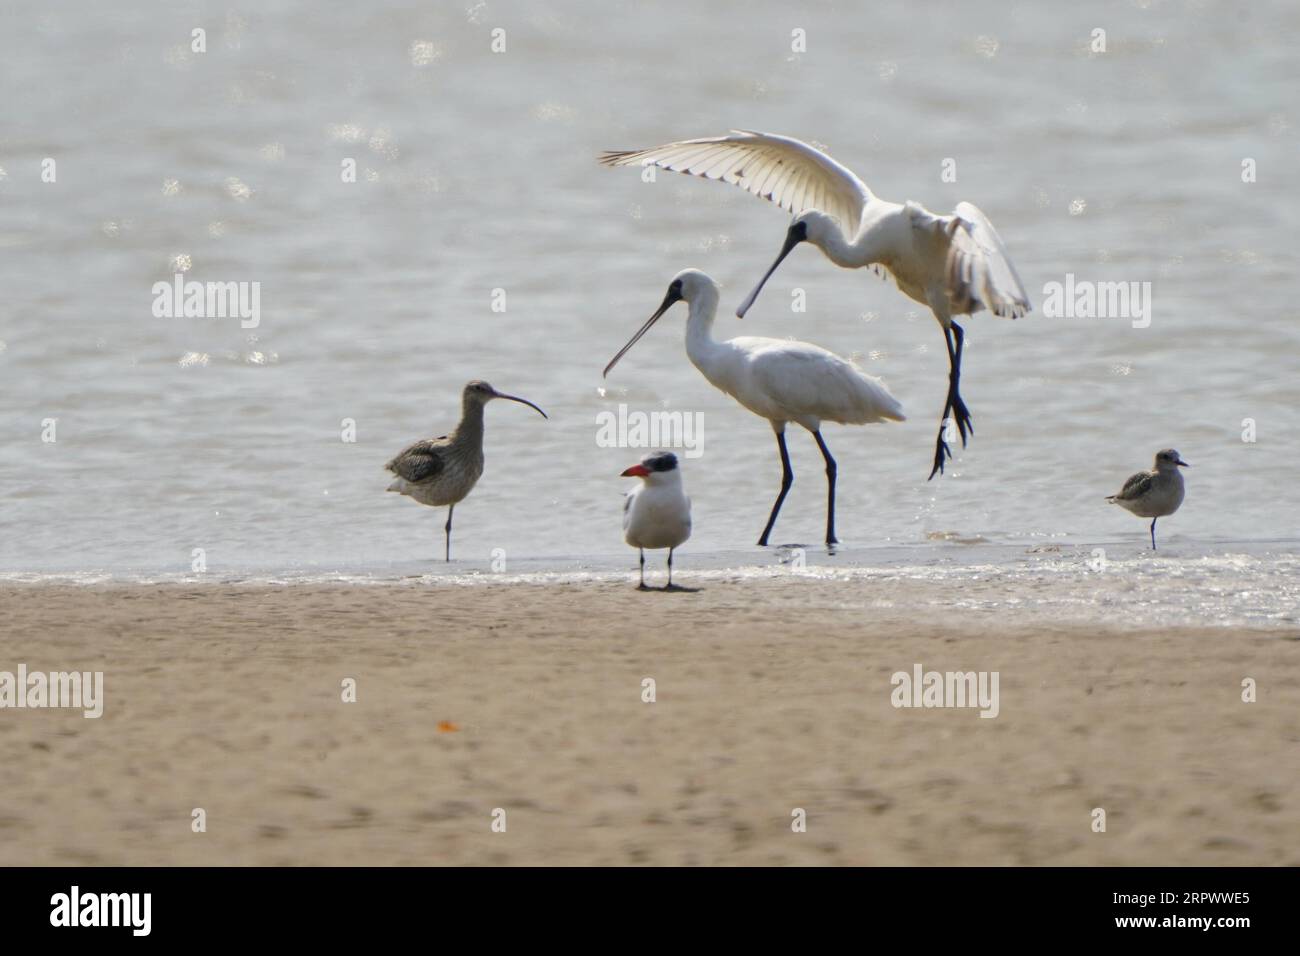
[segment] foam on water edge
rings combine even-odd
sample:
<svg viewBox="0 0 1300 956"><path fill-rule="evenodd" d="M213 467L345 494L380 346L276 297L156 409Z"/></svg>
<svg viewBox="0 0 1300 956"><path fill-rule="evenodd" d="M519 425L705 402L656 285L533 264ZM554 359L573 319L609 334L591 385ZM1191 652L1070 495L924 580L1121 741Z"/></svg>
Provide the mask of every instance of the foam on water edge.
<svg viewBox="0 0 1300 956"><path fill-rule="evenodd" d="M1034 548L993 544L846 549L830 556L824 549L784 547L762 552L680 553L674 570L677 583L692 586L802 582L844 587L840 601L864 607L929 608L1055 620L1061 623L1094 622L1111 626L1293 626L1300 622L1300 555L1294 547L1235 543L1194 552L1191 546L1171 547L1153 554L1123 543L1101 550L1057 545ZM223 568L197 573L151 569L0 573L0 585L147 586L350 586L377 587L626 586L636 580L634 555L554 559L512 558L497 572L485 561L411 561L364 567ZM663 554L647 554L648 582L662 583ZM897 596L882 600L876 588L855 592L853 585L875 585L899 582Z"/></svg>

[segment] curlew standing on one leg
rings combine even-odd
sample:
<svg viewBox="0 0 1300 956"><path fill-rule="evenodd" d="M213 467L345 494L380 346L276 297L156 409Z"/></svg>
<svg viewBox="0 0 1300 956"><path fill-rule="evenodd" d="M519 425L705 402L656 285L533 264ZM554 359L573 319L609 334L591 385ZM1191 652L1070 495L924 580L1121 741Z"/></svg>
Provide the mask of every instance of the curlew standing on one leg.
<svg viewBox="0 0 1300 956"><path fill-rule="evenodd" d="M1156 454L1153 470L1140 472L1131 476L1117 495L1107 496L1107 500L1124 508L1139 517L1152 518L1150 529L1152 548L1156 550L1155 528L1158 518L1171 515L1179 509L1184 497L1184 483L1179 467L1190 467L1175 449L1163 449Z"/></svg>
<svg viewBox="0 0 1300 956"><path fill-rule="evenodd" d="M544 411L528 400L499 392L486 382L476 379L466 384L463 391L461 420L451 434L434 439L421 440L407 447L384 466L398 476L386 489L410 497L424 505L449 507L445 531L445 560L450 561L450 538L454 506L468 495L482 474L484 466L483 444L485 403L498 398L525 404L547 417Z"/></svg>

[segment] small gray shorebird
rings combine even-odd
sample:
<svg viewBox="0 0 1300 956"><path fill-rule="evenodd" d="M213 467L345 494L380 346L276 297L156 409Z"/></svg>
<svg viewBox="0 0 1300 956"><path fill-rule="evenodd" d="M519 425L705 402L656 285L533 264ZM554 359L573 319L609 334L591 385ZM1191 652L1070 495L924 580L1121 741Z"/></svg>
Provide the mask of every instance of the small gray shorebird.
<svg viewBox="0 0 1300 956"><path fill-rule="evenodd" d="M668 451L645 455L640 463L622 472L622 477L636 477L641 479L642 485L626 495L624 506L623 526L626 543L640 550L640 590L648 590L644 576L645 561L644 550L668 549L667 567L668 581L664 590L690 590L672 585L672 562L674 550L689 538L691 531L691 503L684 491L677 457Z"/></svg>
<svg viewBox="0 0 1300 956"><path fill-rule="evenodd" d="M546 418L546 413L531 401L497 391L487 381L475 380L466 384L463 391L461 420L449 435L418 441L404 449L384 466L398 476L386 490L411 497L421 504L438 507L446 505L449 509L445 530L445 560L450 561L450 538L454 506L466 497L483 473L484 406L493 399L503 399L527 405Z"/></svg>
<svg viewBox="0 0 1300 956"><path fill-rule="evenodd" d="M1175 449L1164 449L1155 454L1154 469L1131 475L1117 495L1108 496L1107 500L1124 508L1139 517L1152 519L1150 529L1152 548L1156 550L1155 526L1158 518L1171 515L1177 511L1184 499L1184 482L1179 467L1190 467Z"/></svg>

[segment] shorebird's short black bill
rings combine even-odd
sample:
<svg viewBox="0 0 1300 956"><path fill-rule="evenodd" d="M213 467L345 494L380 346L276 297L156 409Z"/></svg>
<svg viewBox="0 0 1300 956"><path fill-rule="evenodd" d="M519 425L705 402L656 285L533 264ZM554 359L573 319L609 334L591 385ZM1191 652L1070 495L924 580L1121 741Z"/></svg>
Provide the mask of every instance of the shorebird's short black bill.
<svg viewBox="0 0 1300 956"><path fill-rule="evenodd" d="M807 239L807 228L805 223L797 222L790 227L783 245L776 259L773 264L751 292L737 309L736 316L742 319L755 301L768 280L789 254L797 245Z"/></svg>
<svg viewBox="0 0 1300 956"><path fill-rule="evenodd" d="M683 299L680 281L674 281L670 287L660 307L634 335L606 366L602 374L604 378L621 359L672 305Z"/></svg>

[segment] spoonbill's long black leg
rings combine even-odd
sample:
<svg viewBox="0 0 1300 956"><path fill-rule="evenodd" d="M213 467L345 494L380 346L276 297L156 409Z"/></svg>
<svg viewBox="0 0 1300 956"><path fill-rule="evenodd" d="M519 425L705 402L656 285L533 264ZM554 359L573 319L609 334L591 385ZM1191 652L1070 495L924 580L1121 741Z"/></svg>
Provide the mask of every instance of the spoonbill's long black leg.
<svg viewBox="0 0 1300 956"><path fill-rule="evenodd" d="M955 323L950 323L950 327L945 329L945 336L948 348L950 363L949 388L937 438L934 462L929 478L943 473L945 460L953 456L945 438L950 412L959 432L964 448L967 442L968 434L973 436L973 426L969 412L959 393L961 363L964 341L964 330Z"/></svg>
<svg viewBox="0 0 1300 956"><path fill-rule="evenodd" d="M962 440L963 448L967 443L968 435L973 437L974 431L970 414L960 395L959 386L964 344L964 331L957 323L952 323L952 332L956 341L955 356L952 365L950 406Z"/></svg>
<svg viewBox="0 0 1300 956"><path fill-rule="evenodd" d="M758 546L766 546L773 527L783 503L793 482L794 478L787 447L784 430L776 433L783 469L782 485L767 523L758 542Z"/></svg>
<svg viewBox="0 0 1300 956"><path fill-rule="evenodd" d="M814 436L825 460L828 490L826 545L833 545L838 543L835 533L835 488L837 473L837 465L830 453L819 431L814 431Z"/></svg>

